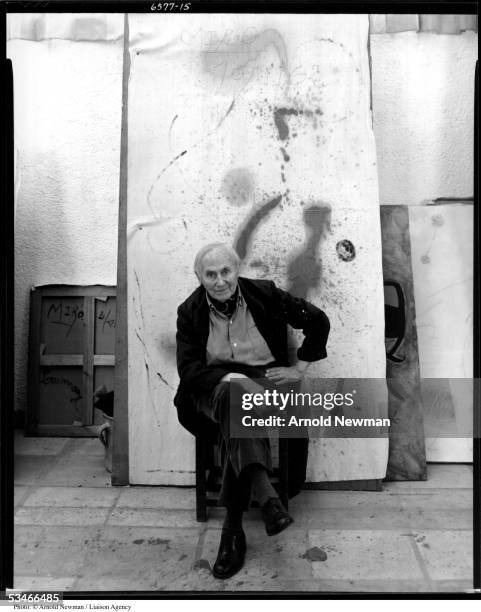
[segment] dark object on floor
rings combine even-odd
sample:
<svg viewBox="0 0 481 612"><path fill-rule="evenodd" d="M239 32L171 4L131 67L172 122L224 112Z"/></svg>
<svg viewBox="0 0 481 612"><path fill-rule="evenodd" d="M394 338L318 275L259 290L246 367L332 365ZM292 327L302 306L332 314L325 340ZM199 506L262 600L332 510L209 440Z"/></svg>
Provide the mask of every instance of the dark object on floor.
<svg viewBox="0 0 481 612"><path fill-rule="evenodd" d="M322 562L327 560L327 555L324 550L318 547L313 547L309 549L299 558L305 559L312 562L322 561Z"/></svg>
<svg viewBox="0 0 481 612"><path fill-rule="evenodd" d="M112 462L113 446L114 428L115 424L113 418L108 416L103 412L103 416L105 420L99 431L99 438L104 446L105 450L105 459L104 464L107 471L111 473L112 471Z"/></svg>
<svg viewBox="0 0 481 612"><path fill-rule="evenodd" d="M213 576L220 579L226 579L231 577L239 571L244 564L246 549L246 540L244 532L242 531L239 533L222 532L219 549L216 561L213 568Z"/></svg>
<svg viewBox="0 0 481 612"><path fill-rule="evenodd" d="M99 431L99 438L104 446L105 448L105 467L108 472L112 473L112 457L113 451L114 421L113 417L114 401L114 391L108 391L105 385L103 385L94 390L94 407L101 411L103 415L104 422Z"/></svg>
<svg viewBox="0 0 481 612"><path fill-rule="evenodd" d="M114 391L107 391L106 387L102 386L94 392L94 407L102 411L106 415L113 418L114 402Z"/></svg>
<svg viewBox="0 0 481 612"><path fill-rule="evenodd" d="M270 498L262 507L262 517L264 521L267 535L270 536L277 535L294 522L294 520L287 512L279 499L280 498Z"/></svg>

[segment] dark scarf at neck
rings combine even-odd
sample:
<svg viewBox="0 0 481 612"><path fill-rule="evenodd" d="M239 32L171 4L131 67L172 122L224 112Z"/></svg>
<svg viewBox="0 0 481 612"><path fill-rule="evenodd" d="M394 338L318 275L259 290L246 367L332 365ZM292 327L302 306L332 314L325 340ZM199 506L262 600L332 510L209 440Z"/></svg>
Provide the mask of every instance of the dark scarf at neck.
<svg viewBox="0 0 481 612"><path fill-rule="evenodd" d="M222 314L226 316L230 319L233 315L236 309L238 299L239 295L239 287L237 286L235 291L233 295L227 300L223 302L219 301L215 299L209 295L209 299L217 311Z"/></svg>

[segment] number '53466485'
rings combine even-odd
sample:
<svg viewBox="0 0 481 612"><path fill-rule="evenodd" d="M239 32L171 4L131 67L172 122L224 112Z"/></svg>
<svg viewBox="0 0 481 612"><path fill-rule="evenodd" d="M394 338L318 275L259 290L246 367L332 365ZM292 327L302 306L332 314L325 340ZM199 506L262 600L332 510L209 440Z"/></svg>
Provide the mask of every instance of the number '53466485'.
<svg viewBox="0 0 481 612"><path fill-rule="evenodd" d="M31 602L60 602L60 595L57 593L38 593L28 592L30 593L22 592L17 592L13 593L8 593L8 600L14 602L22 603Z"/></svg>

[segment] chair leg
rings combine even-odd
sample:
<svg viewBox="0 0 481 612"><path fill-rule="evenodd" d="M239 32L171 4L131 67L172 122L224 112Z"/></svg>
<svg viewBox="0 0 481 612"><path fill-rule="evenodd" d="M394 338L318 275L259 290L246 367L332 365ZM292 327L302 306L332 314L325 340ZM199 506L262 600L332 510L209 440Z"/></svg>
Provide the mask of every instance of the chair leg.
<svg viewBox="0 0 481 612"><path fill-rule="evenodd" d="M196 477L196 520L199 522L205 522L207 519L207 503L206 480L206 452L205 441L198 436L195 437L195 455Z"/></svg>
<svg viewBox="0 0 481 612"><path fill-rule="evenodd" d="M288 492L289 488L288 477L288 439L280 438L279 441L279 497L287 511L288 509Z"/></svg>

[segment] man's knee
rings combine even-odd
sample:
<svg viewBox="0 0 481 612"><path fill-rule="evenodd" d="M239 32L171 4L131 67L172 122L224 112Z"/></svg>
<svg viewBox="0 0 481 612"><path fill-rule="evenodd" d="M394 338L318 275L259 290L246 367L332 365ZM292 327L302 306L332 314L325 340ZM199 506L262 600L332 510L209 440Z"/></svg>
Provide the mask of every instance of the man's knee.
<svg viewBox="0 0 481 612"><path fill-rule="evenodd" d="M230 412L230 387L229 382L219 382L215 388L212 398L214 413L216 420L220 422L223 418L229 418Z"/></svg>
<svg viewBox="0 0 481 612"><path fill-rule="evenodd" d="M230 396L230 386L229 382L221 382L216 385L214 390L213 397L213 401L221 403L229 404Z"/></svg>
<svg viewBox="0 0 481 612"><path fill-rule="evenodd" d="M230 382L222 382L218 383L214 390L212 397L214 412L216 419L219 423L222 419L229 419L231 414L237 413L236 421L241 411L242 399L243 394L246 393L246 380L252 385L256 385L254 381L243 378L241 382L233 378Z"/></svg>

